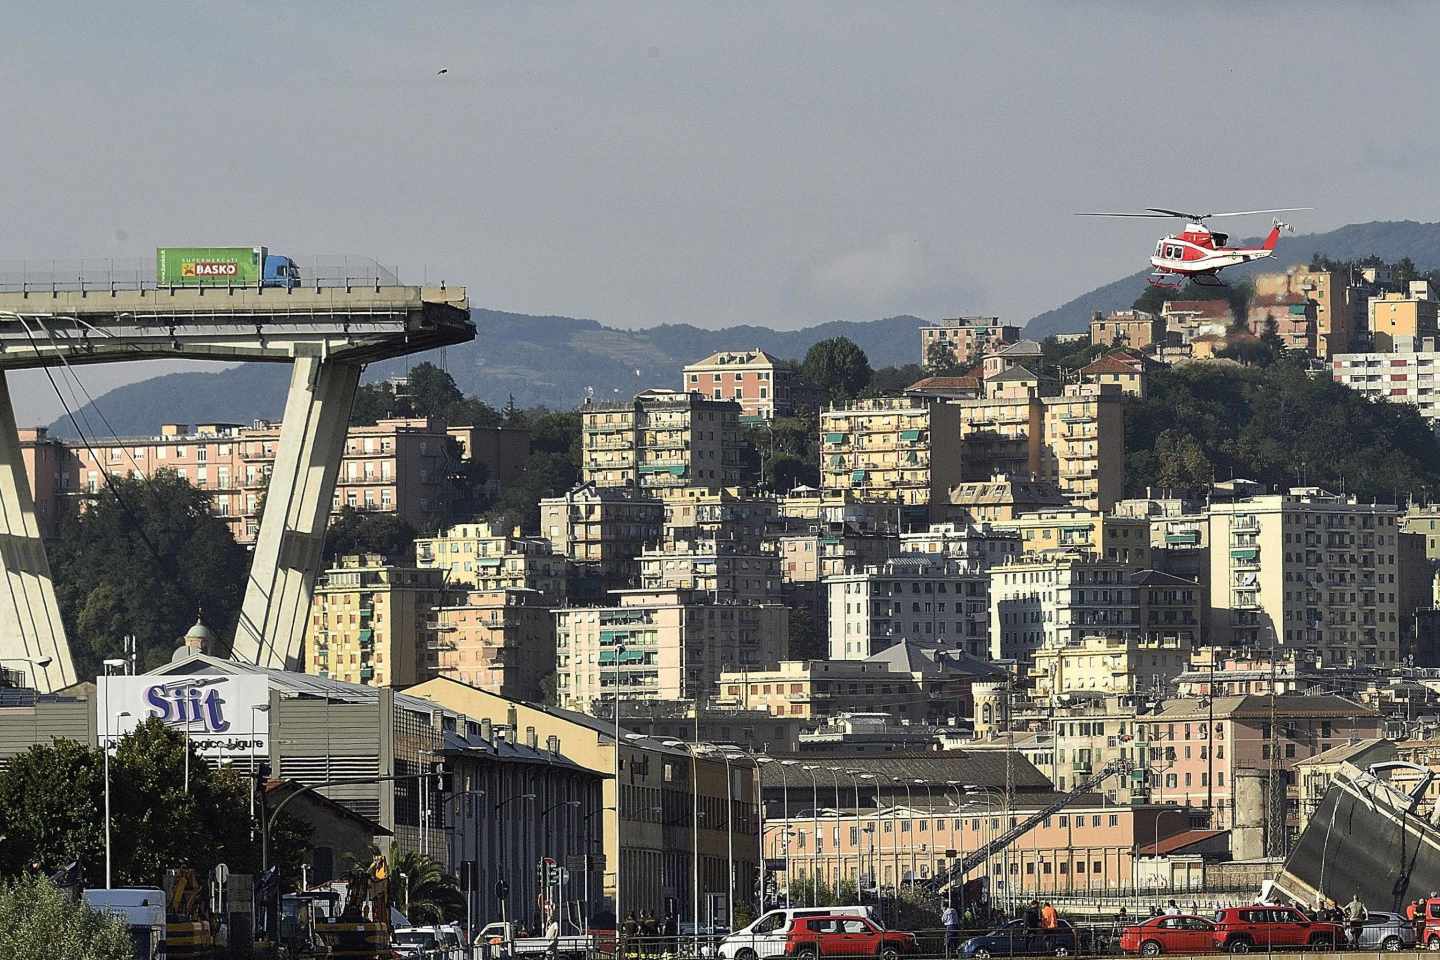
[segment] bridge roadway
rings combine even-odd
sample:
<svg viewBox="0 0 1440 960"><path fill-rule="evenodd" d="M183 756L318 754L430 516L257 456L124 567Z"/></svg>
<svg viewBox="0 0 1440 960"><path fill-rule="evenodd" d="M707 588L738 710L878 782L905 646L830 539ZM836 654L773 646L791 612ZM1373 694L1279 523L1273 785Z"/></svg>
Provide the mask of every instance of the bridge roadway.
<svg viewBox="0 0 1440 960"><path fill-rule="evenodd" d="M38 690L48 693L77 681L27 480L5 370L164 358L290 362L293 366L274 463L233 649L234 658L262 666L293 670L299 666L302 639L355 389L365 363L472 340L475 335L464 288L424 288L377 281L284 288L226 286L159 288L148 286L0 292L0 664L27 672Z"/></svg>

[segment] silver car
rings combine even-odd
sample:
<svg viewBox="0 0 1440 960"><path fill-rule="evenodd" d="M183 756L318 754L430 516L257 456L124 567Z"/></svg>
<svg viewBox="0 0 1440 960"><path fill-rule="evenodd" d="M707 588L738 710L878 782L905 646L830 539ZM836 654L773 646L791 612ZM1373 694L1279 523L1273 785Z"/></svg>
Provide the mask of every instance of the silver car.
<svg viewBox="0 0 1440 960"><path fill-rule="evenodd" d="M1361 928L1357 947L1363 949L1394 951L1416 948L1418 940L1415 924L1400 914L1380 911L1368 911L1368 915Z"/></svg>

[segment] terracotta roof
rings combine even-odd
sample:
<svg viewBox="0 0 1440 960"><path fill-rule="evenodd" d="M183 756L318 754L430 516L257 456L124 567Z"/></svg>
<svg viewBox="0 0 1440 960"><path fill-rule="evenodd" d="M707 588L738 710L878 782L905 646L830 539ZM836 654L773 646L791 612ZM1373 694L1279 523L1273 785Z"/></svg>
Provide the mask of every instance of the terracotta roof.
<svg viewBox="0 0 1440 960"><path fill-rule="evenodd" d="M1270 712L1270 697L1266 695L1237 695L1214 698L1213 714L1201 698L1170 700L1157 712L1146 719L1163 721L1205 718L1212 715L1216 718L1268 719ZM1278 716L1285 718L1300 717L1339 718L1377 717L1378 713L1373 709L1338 695L1302 695L1284 694L1275 697L1275 709Z"/></svg>
<svg viewBox="0 0 1440 960"><path fill-rule="evenodd" d="M724 366L738 366L750 364L769 364L773 366L778 363L777 359L759 348L747 350L722 350L686 366L693 367Z"/></svg>
<svg viewBox="0 0 1440 960"><path fill-rule="evenodd" d="M1123 359L1115 354L1105 354L1080 370L1080 374L1124 374L1137 375L1144 372L1143 365L1131 359Z"/></svg>
<svg viewBox="0 0 1440 960"><path fill-rule="evenodd" d="M960 376L935 376L927 377L915 382L906 388L907 392L916 392L928 390L949 390L976 389L979 385L979 379L973 375L967 374Z"/></svg>
<svg viewBox="0 0 1440 960"><path fill-rule="evenodd" d="M1194 829L1181 832L1162 839L1157 843L1142 846L1138 852L1143 856L1161 856L1173 853L1183 852L1186 848L1215 838L1227 834L1227 830L1213 830Z"/></svg>

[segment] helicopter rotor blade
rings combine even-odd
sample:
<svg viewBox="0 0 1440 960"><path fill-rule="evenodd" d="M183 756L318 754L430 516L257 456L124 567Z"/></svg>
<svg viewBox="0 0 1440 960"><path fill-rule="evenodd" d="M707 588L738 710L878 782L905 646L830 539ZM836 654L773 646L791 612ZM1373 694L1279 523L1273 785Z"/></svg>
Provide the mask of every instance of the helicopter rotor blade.
<svg viewBox="0 0 1440 960"><path fill-rule="evenodd" d="M1301 207L1297 208L1278 208L1255 210L1209 213L1197 219L1205 219L1215 217L1228 217L1303 211L1309 211L1315 209L1312 207Z"/></svg>
<svg viewBox="0 0 1440 960"><path fill-rule="evenodd" d="M1112 212L1079 212L1074 215L1080 216L1103 217L1169 219L1167 215L1159 213Z"/></svg>
<svg viewBox="0 0 1440 960"><path fill-rule="evenodd" d="M1198 220L1203 219L1203 216L1195 214L1160 208L1145 208L1155 213L1171 217L1176 217L1191 220Z"/></svg>

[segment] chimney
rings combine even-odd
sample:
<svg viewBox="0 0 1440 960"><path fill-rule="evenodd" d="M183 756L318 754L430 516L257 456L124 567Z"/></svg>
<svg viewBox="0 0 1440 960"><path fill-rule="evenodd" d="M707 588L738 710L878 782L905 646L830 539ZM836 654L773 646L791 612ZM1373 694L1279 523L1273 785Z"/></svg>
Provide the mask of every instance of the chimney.
<svg viewBox="0 0 1440 960"><path fill-rule="evenodd" d="M534 749L538 749L538 737L536 729L533 725L526 728L526 743L529 748Z"/></svg>
<svg viewBox="0 0 1440 960"><path fill-rule="evenodd" d="M546 748L548 752L554 756L558 757L560 752L560 739L557 735L552 735L547 738Z"/></svg>
<svg viewBox="0 0 1440 960"><path fill-rule="evenodd" d="M483 740L487 742L492 741L492 721L488 718L483 718L480 723L480 735Z"/></svg>

